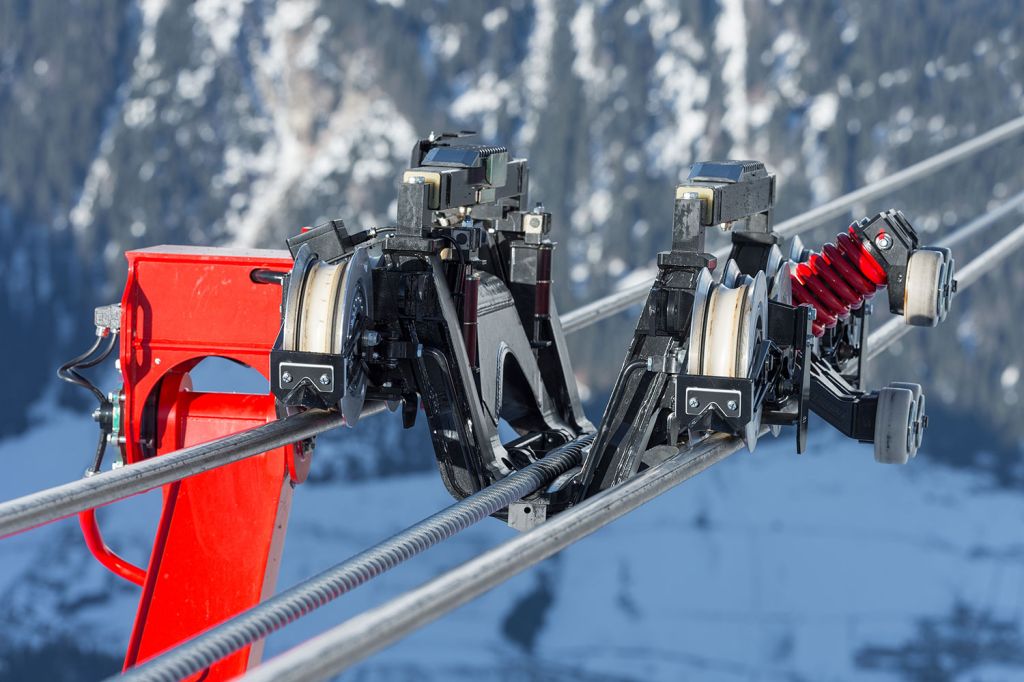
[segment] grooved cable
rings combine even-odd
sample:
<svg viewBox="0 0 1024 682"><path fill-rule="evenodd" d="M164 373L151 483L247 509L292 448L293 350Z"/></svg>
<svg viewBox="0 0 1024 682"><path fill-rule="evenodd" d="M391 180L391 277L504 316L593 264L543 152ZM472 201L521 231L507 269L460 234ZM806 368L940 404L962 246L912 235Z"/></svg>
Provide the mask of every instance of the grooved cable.
<svg viewBox="0 0 1024 682"><path fill-rule="evenodd" d="M304 642L250 671L242 679L280 682L326 678L337 673L467 602L597 530L741 449L743 440L720 435L713 436L690 451L681 451L663 462L589 498L530 531L513 538L372 609L366 611Z"/></svg>
<svg viewBox="0 0 1024 682"><path fill-rule="evenodd" d="M675 455L616 486L603 491L530 531L512 539L372 609L363 612L300 644L248 672L243 679L252 682L284 682L327 678L338 673L460 606L669 490L741 449L742 439L720 435L711 438L690 451L680 450ZM1024 224L971 261L961 271L961 286L966 289L1013 251L1024 245ZM870 336L869 345L883 348L895 340L882 334L881 328Z"/></svg>
<svg viewBox="0 0 1024 682"><path fill-rule="evenodd" d="M555 449L541 459L401 531L395 535L308 580L304 581L161 655L112 679L157 682L183 679L208 667L217 661L266 636L431 547L549 484L560 475L580 464L583 450L594 440L594 434L588 434Z"/></svg>
<svg viewBox="0 0 1024 682"><path fill-rule="evenodd" d="M1024 116L1021 116L921 161L783 222L775 226L774 232L781 237L796 235L815 227L825 220L841 215L856 204L887 193L928 176L954 163L974 155L1024 131ZM648 292L654 276L649 279L595 300L561 316L563 330L567 335L609 317L642 301ZM728 257L729 249L724 249L713 254L720 259Z"/></svg>

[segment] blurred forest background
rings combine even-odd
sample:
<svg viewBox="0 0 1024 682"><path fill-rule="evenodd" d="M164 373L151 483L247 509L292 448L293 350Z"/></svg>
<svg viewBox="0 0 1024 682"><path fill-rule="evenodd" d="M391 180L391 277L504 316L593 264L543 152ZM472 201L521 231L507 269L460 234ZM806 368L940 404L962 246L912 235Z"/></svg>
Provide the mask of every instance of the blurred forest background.
<svg viewBox="0 0 1024 682"><path fill-rule="evenodd" d="M395 187L416 137L433 131L469 128L531 160L532 196L555 214L557 305L564 312L619 287L669 244L673 188L697 159L761 158L779 176L779 221L1024 114L1024 13L1018 0L922 0L880 3L873 0L524 0L498 4L459 0L199 0L193 3L162 0L2 0L0 12L0 313L8 390L0 420L0 437L19 438L47 419L35 406L60 403L85 413L87 405L54 381L54 367L89 344L92 307L120 299L127 249L169 243L278 247L299 227L338 217L353 226L386 225L395 219ZM976 473L1001 490L1023 489L1024 253L1019 253L956 301L944 329L911 333L880 360L873 382L908 379L925 384L932 416L927 445L930 459ZM947 232L1024 188L1024 140L1018 139L852 212L850 218L900 207L927 239ZM597 416L634 324L635 310L571 338L574 366ZM387 448L359 439L373 454L322 465L318 480L427 470L433 466L425 439L411 439L392 427L379 441L417 446ZM955 255L963 263L1021 220L1018 212ZM815 247L847 226L840 220L803 239Z"/></svg>

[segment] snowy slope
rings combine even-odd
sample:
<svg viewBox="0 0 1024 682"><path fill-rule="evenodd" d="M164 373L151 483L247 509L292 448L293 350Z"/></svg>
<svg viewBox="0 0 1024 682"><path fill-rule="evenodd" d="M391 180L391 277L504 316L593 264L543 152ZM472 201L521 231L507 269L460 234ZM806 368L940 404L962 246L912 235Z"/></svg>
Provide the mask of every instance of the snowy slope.
<svg viewBox="0 0 1024 682"><path fill-rule="evenodd" d="M875 465L868 447L850 444L817 423L809 454L797 458L787 438L762 445L756 456L736 456L361 665L353 679L776 679L904 679L938 679L925 673L949 673L943 679L999 679L1024 674L1020 621L1024 600L1023 499L1019 493L989 489L979 476L932 465L926 452L904 469ZM38 645L68 636L82 648L120 656L133 618L135 591L89 560L72 524L64 522L5 541L0 548L0 635L5 645ZM279 586L291 585L450 502L434 473L352 483L309 484L297 490ZM512 530L489 520L270 638L269 656L348 616L384 600L511 536ZM0 445L0 460L10 465L0 487L3 498L73 477L86 455L80 448L92 431L87 419L56 411L51 425ZM106 509L102 520L110 544L139 560L158 507L151 497Z"/></svg>

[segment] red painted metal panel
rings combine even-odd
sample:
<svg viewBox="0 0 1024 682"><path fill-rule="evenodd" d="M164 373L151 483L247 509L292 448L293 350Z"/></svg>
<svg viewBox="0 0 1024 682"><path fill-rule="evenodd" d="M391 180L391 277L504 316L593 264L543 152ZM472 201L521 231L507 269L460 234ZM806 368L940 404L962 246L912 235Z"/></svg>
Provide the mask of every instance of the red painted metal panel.
<svg viewBox="0 0 1024 682"><path fill-rule="evenodd" d="M122 326L120 346L120 360L125 389L124 419L127 462L135 462L145 457L146 450L140 446L142 439L149 437L152 426L146 415L147 404L165 375L174 370L188 371L206 357L217 356L234 360L253 368L269 379L269 353L280 327L281 288L276 285L254 283L250 276L253 269L266 268L287 273L293 262L287 252L175 246L130 251L126 255L129 265L127 284L122 299Z"/></svg>
<svg viewBox="0 0 1024 682"><path fill-rule="evenodd" d="M293 489L287 477L286 460L292 448L288 446L195 476L165 487L164 507L125 664L126 668L145 660L255 604L273 592ZM180 392L177 404L171 409L162 446L174 439L181 448L274 420L275 406L272 396ZM258 660L260 651L243 650L213 666L205 680L228 679L245 671L251 660Z"/></svg>
<svg viewBox="0 0 1024 682"><path fill-rule="evenodd" d="M129 273L122 304L120 360L125 396L123 421L126 460L130 463L243 430L277 418L273 396L193 392L188 372L204 359L214 356L235 360L269 376L269 353L280 327L281 287L252 281L254 268L287 272L293 264L288 252L185 247L158 247L128 253ZM294 447L288 446L164 486L164 502L124 666L132 666L254 605L273 592L293 490L288 471L300 467L294 460ZM198 677L207 680L228 679L245 671L260 655L259 647L226 658ZM126 567L114 566L124 576ZM103 541L94 533L93 544Z"/></svg>

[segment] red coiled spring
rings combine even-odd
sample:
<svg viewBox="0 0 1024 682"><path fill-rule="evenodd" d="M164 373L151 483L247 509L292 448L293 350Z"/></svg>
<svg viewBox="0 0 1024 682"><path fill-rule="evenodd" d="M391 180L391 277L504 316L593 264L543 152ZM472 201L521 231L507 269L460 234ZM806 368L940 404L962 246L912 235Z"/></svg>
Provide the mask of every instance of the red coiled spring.
<svg viewBox="0 0 1024 682"><path fill-rule="evenodd" d="M821 253L813 253L807 261L797 264L791 275L794 303L811 305L817 313L813 326L814 336L822 336L826 328L834 328L839 319L846 319L852 309L857 309L878 290L887 284L887 273L864 247L852 227L848 232L837 235L836 244L828 243L823 246Z"/></svg>

